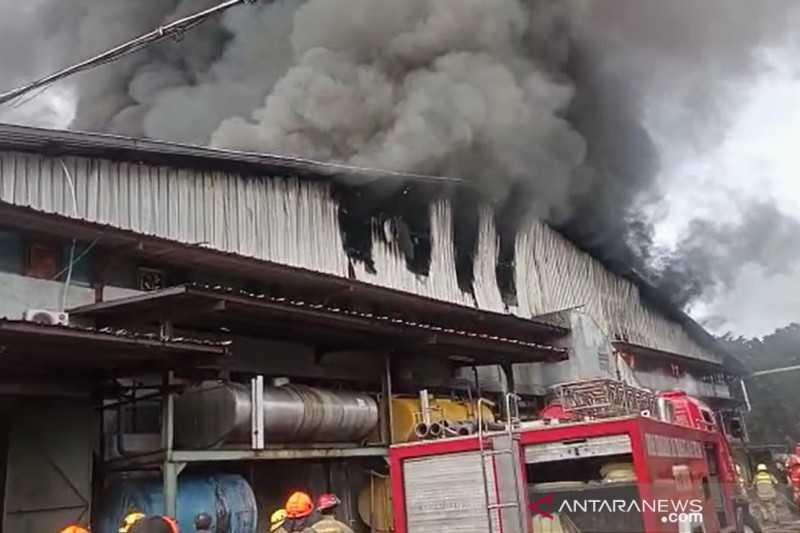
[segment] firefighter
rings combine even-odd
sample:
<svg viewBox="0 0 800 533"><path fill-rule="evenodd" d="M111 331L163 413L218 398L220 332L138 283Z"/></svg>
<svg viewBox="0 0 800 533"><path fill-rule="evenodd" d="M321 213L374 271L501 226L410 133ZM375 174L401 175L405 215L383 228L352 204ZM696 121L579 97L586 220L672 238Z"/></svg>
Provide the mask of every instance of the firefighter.
<svg viewBox="0 0 800 533"><path fill-rule="evenodd" d="M119 529L118 528L118 533L131 533L134 525L140 521L145 518L145 514L139 511L134 509L129 511L128 513L123 519Z"/></svg>
<svg viewBox="0 0 800 533"><path fill-rule="evenodd" d="M323 494L318 498L317 507L322 517L319 521L314 524L312 528L316 533L354 533L352 529L343 523L337 520L334 515L336 509L341 503L340 499L335 494Z"/></svg>
<svg viewBox="0 0 800 533"><path fill-rule="evenodd" d="M313 502L310 496L303 492L295 492L289 498L286 503L285 509L287 518L282 527L286 533L292 533L296 532L307 533L316 533L311 528L311 516L314 510Z"/></svg>
<svg viewBox="0 0 800 533"><path fill-rule="evenodd" d="M179 529L175 520L166 516L150 516L140 520L131 528L130 533L179 533Z"/></svg>
<svg viewBox="0 0 800 533"><path fill-rule="evenodd" d="M270 533L287 533L283 526L287 519L287 513L285 509L279 509L272 513L270 520Z"/></svg>
<svg viewBox="0 0 800 533"><path fill-rule="evenodd" d="M204 512L200 512L202 513L197 514L194 520L195 533L211 533L212 521L211 516Z"/></svg>
<svg viewBox="0 0 800 533"><path fill-rule="evenodd" d="M774 523L778 523L776 501L778 496L776 488L777 482L775 478L768 470L766 464L758 464L753 482L758 497L764 509L765 515L765 519Z"/></svg>

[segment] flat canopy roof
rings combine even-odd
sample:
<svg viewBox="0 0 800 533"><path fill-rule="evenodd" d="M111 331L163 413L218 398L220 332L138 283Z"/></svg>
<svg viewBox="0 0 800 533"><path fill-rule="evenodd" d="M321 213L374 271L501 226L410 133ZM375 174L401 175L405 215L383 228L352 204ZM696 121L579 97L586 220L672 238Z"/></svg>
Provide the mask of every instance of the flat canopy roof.
<svg viewBox="0 0 800 533"><path fill-rule="evenodd" d="M70 374L98 371L124 371L168 369L190 366L213 365L229 354L228 343L184 338L161 339L156 335L134 333L124 330L100 329L42 324L18 320L0 319L0 367L5 375L52 374L59 371Z"/></svg>
<svg viewBox="0 0 800 533"><path fill-rule="evenodd" d="M730 360L727 358L721 363L696 358L639 345L624 341L611 341L614 346L622 351L647 359L678 363L688 368L693 368L702 371L715 373L724 372L736 375L741 375L741 364L734 359Z"/></svg>
<svg viewBox="0 0 800 533"><path fill-rule="evenodd" d="M530 339L497 335L478 324L472 329L463 329L412 320L395 315L377 314L325 304L204 285L183 285L149 293L70 309L70 315L93 319L100 323L126 324L172 322L174 327L184 329L224 331L246 335L297 340L312 340L348 348L379 348L383 353L403 348L430 355L449 358L460 363L481 365L564 360L569 356L566 349L539 343Z"/></svg>

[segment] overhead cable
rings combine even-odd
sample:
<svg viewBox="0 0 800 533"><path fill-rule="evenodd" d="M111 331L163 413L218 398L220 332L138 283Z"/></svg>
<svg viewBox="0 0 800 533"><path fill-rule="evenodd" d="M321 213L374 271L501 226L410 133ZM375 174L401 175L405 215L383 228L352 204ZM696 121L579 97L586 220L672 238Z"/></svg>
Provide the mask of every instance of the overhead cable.
<svg viewBox="0 0 800 533"><path fill-rule="evenodd" d="M154 43L173 37L179 36L199 24L214 16L242 3L255 3L256 0L228 0L220 4L200 12L179 19L117 46L102 53L23 86L0 94L0 105L6 104L30 92L41 88L45 88L58 81L80 72L92 69L138 51Z"/></svg>

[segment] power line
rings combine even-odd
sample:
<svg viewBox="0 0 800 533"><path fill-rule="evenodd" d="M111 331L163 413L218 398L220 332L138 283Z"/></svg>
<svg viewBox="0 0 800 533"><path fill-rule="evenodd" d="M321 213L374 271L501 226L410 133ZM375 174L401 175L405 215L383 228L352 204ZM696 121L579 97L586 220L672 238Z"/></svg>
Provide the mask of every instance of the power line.
<svg viewBox="0 0 800 533"><path fill-rule="evenodd" d="M60 80L70 76L105 64L116 60L124 56L138 51L152 44L174 36L178 36L210 18L242 3L254 3L258 0L227 0L221 4L177 20L115 47L102 53L23 86L0 94L0 105L6 104L34 90L47 87Z"/></svg>

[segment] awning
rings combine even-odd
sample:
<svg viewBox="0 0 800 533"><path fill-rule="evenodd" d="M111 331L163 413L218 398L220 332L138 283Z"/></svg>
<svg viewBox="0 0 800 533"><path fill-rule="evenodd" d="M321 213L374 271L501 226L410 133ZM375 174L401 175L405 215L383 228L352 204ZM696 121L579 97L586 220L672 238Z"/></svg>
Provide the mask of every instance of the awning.
<svg viewBox="0 0 800 533"><path fill-rule="evenodd" d="M228 353L227 343L185 338L161 339L156 335L136 333L123 330L99 329L41 324L17 320L0 319L0 367L5 377L12 375L40 375L61 373L71 375L95 371L122 372L126 371L170 369L218 364Z"/></svg>
<svg viewBox="0 0 800 533"><path fill-rule="evenodd" d="M141 295L84 306L70 310L70 316L93 319L99 324L115 324L170 323L174 328L215 332L222 331L250 336L296 340L313 340L345 348L377 349L381 354L397 350L449 358L460 363L481 365L564 360L568 357L568 350L534 341L535 331L527 337L512 337L494 333L482 324L476 324L470 329L413 320L401 316L372 313L325 304L205 285L183 285Z"/></svg>
<svg viewBox="0 0 800 533"><path fill-rule="evenodd" d="M727 368L722 361L716 361L706 360L666 351L656 349L623 341L613 341L612 344L618 350L644 359L658 362L662 364L667 363L673 363L678 364L686 368L701 371L708 373L734 373L731 369Z"/></svg>

